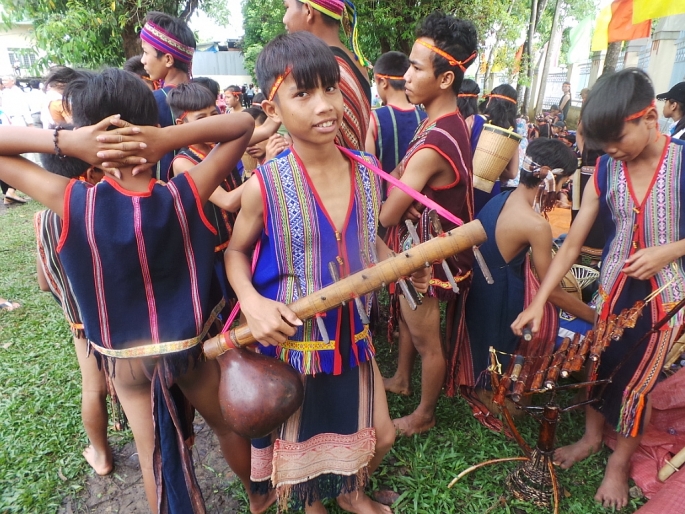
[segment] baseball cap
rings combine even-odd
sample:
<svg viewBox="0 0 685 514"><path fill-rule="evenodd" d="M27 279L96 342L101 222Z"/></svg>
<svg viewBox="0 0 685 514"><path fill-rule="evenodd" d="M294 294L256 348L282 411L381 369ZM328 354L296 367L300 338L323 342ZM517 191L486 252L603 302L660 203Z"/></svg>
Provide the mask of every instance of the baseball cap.
<svg viewBox="0 0 685 514"><path fill-rule="evenodd" d="M656 98L659 100L673 100L678 102L685 103L685 81L675 84L668 92L657 95Z"/></svg>

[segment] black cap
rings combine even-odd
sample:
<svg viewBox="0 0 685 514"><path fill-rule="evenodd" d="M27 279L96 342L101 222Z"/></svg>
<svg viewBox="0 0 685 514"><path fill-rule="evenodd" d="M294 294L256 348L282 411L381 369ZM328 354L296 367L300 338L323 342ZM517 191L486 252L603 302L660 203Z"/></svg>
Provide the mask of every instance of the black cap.
<svg viewBox="0 0 685 514"><path fill-rule="evenodd" d="M656 98L659 100L671 100L679 102L685 104L685 82L681 82L674 85L668 92L657 95Z"/></svg>

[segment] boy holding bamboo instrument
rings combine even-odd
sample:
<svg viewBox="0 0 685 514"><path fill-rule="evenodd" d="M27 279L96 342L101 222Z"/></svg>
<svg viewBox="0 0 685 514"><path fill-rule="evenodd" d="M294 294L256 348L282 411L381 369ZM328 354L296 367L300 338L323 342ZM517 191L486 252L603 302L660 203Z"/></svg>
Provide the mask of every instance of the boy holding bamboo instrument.
<svg viewBox="0 0 685 514"><path fill-rule="evenodd" d="M325 43L305 31L275 38L260 54L256 69L259 85L268 95L263 108L270 118L282 122L292 137L294 145L257 169L244 188L241 208L225 258L229 281L238 295L247 324L261 345L261 352L287 362L303 375L305 399L301 408L271 437L253 440L252 461L253 488L265 493L275 487L283 505L290 500L308 513L326 512L321 500L335 497L342 508L351 512L378 513L391 512L359 491L395 441L393 429L368 327L362 322L369 307L369 298L344 305L318 318L302 322L286 305L333 282L336 275L343 277L372 265L376 254L385 259L389 250L376 235L380 197L380 182L363 163L378 166L375 157L359 152L347 154L333 143L343 120L343 98L339 88L340 72L333 54ZM412 277L418 290L427 288L427 274L423 270ZM249 267L254 246L258 253L254 268Z"/></svg>

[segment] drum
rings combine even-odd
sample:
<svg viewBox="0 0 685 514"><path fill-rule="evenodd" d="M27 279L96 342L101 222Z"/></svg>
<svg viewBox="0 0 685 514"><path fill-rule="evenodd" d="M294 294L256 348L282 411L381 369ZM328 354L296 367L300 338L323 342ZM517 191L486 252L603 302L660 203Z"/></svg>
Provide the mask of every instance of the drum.
<svg viewBox="0 0 685 514"><path fill-rule="evenodd" d="M486 124L482 129L473 158L473 187L490 194L494 185L509 162L516 154L522 137L515 132L494 125Z"/></svg>

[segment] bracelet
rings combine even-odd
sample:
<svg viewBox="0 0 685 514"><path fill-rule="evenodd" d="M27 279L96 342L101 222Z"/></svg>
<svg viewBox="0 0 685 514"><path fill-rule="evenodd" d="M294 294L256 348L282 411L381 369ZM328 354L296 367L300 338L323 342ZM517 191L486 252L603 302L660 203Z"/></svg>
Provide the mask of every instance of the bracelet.
<svg viewBox="0 0 685 514"><path fill-rule="evenodd" d="M61 126L57 126L54 130L53 136L54 148L54 152L57 157L61 158L65 158L66 156L61 151L58 145L58 137L59 131L64 129L65 128Z"/></svg>

